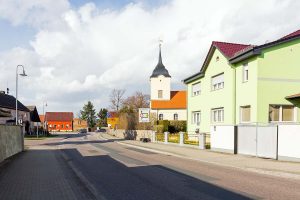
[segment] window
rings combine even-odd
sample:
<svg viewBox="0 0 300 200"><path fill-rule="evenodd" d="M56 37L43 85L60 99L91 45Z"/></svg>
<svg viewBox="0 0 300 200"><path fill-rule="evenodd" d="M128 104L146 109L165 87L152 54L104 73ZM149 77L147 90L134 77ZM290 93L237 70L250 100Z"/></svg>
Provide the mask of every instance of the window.
<svg viewBox="0 0 300 200"><path fill-rule="evenodd" d="M199 111L194 111L196 112L192 112L192 123L195 124L199 125L201 118L201 112Z"/></svg>
<svg viewBox="0 0 300 200"><path fill-rule="evenodd" d="M176 112L174 115L174 120L178 120L178 114Z"/></svg>
<svg viewBox="0 0 300 200"><path fill-rule="evenodd" d="M64 128L64 125L61 125L61 128Z"/></svg>
<svg viewBox="0 0 300 200"><path fill-rule="evenodd" d="M249 77L247 76L249 76L248 63L244 63L246 64L243 64L243 82L247 82Z"/></svg>
<svg viewBox="0 0 300 200"><path fill-rule="evenodd" d="M295 113L295 107L291 105L270 105L269 108L269 121L272 122L291 122L296 120Z"/></svg>
<svg viewBox="0 0 300 200"><path fill-rule="evenodd" d="M200 94L201 90L201 86L199 81L198 83L193 84L192 87L192 96L196 96Z"/></svg>
<svg viewBox="0 0 300 200"><path fill-rule="evenodd" d="M212 77L212 90L216 90L224 88L224 73L220 74L216 76Z"/></svg>
<svg viewBox="0 0 300 200"><path fill-rule="evenodd" d="M223 122L224 120L224 108L219 108L215 109L212 109L212 122Z"/></svg>
<svg viewBox="0 0 300 200"><path fill-rule="evenodd" d="M159 120L163 120L163 114L159 114Z"/></svg>
<svg viewBox="0 0 300 200"><path fill-rule="evenodd" d="M158 98L163 98L163 90L158 90Z"/></svg>
<svg viewBox="0 0 300 200"><path fill-rule="evenodd" d="M251 118L251 106L241 106L240 109L240 122L250 122Z"/></svg>

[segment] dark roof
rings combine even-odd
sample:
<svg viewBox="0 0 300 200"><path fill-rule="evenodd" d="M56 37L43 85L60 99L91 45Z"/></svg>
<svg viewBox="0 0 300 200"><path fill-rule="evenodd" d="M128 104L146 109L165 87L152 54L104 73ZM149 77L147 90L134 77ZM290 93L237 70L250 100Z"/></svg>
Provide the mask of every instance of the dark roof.
<svg viewBox="0 0 300 200"><path fill-rule="evenodd" d="M232 43L216 41L213 41L210 47L209 51L201 68L200 72L198 72L183 80L186 84L191 82L199 78L204 76L205 72L210 61L212 57L215 50L216 49L218 49L228 60L232 57L238 52L240 52L244 51L253 47L252 45L242 44Z"/></svg>
<svg viewBox="0 0 300 200"><path fill-rule="evenodd" d="M234 64L246 59L256 56L261 54L262 50L281 44L298 39L300 38L300 30L295 31L277 40L261 45L250 48L245 51L241 52L239 52L236 54L229 60L231 64Z"/></svg>
<svg viewBox="0 0 300 200"><path fill-rule="evenodd" d="M41 122L38 112L36 108L36 106L27 106L27 107L30 111L30 120L33 122Z"/></svg>
<svg viewBox="0 0 300 200"><path fill-rule="evenodd" d="M16 101L15 97L6 94L0 93L0 108L15 109L16 109ZM22 111L29 112L29 109L25 106L19 101L18 102L18 110Z"/></svg>
<svg viewBox="0 0 300 200"><path fill-rule="evenodd" d="M73 113L71 112L46 112L45 117L45 121L69 121L73 121Z"/></svg>
<svg viewBox="0 0 300 200"><path fill-rule="evenodd" d="M168 71L165 67L162 62L161 50L161 46L159 46L159 58L158 63L153 71L151 76L150 77L150 78L157 77L160 75L162 75L166 77L171 77Z"/></svg>

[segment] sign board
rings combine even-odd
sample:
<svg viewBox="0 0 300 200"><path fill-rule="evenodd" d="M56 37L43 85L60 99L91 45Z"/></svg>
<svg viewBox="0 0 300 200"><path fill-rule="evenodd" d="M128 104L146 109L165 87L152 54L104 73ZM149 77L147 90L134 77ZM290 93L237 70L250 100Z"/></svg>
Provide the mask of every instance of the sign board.
<svg viewBox="0 0 300 200"><path fill-rule="evenodd" d="M145 122L150 122L150 108L139 108L139 121L140 123Z"/></svg>

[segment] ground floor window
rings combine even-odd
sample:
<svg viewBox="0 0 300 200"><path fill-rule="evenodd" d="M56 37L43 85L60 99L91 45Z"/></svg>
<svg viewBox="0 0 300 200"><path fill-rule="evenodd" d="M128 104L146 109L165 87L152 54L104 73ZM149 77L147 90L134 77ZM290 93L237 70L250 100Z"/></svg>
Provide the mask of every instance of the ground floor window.
<svg viewBox="0 0 300 200"><path fill-rule="evenodd" d="M291 122L296 121L295 111L295 107L291 105L269 105L269 121L272 122Z"/></svg>
<svg viewBox="0 0 300 200"><path fill-rule="evenodd" d="M196 111L192 112L192 123L195 124L200 125L201 117L201 112L199 111Z"/></svg>
<svg viewBox="0 0 300 200"><path fill-rule="evenodd" d="M61 125L61 128L64 128L64 125Z"/></svg>
<svg viewBox="0 0 300 200"><path fill-rule="evenodd" d="M163 114L159 114L159 120L163 120Z"/></svg>
<svg viewBox="0 0 300 200"><path fill-rule="evenodd" d="M247 105L249 106L241 106L240 109L240 122L250 122L251 118L251 106Z"/></svg>
<svg viewBox="0 0 300 200"><path fill-rule="evenodd" d="M224 120L224 108L214 108L216 109L212 109L212 115L211 113L212 117L212 122L223 122Z"/></svg>
<svg viewBox="0 0 300 200"><path fill-rule="evenodd" d="M174 120L178 120L178 114L176 112L173 117L174 117Z"/></svg>

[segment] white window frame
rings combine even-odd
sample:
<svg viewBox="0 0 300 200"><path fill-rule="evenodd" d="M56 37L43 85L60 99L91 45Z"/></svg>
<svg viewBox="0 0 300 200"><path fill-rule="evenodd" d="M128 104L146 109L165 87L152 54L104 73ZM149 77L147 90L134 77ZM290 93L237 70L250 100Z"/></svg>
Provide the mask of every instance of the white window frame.
<svg viewBox="0 0 300 200"><path fill-rule="evenodd" d="M223 123L224 121L224 108L222 107L220 108L215 108L211 109L211 122L214 123ZM215 116L216 114L216 118Z"/></svg>
<svg viewBox="0 0 300 200"><path fill-rule="evenodd" d="M178 120L179 115L177 114L179 113L174 113L173 115L173 119L176 120ZM176 117L175 118L175 116L176 116Z"/></svg>
<svg viewBox="0 0 300 200"><path fill-rule="evenodd" d="M243 123L251 123L251 105L247 105L243 106L240 106L240 122ZM250 120L248 121L243 121L243 117L242 119L243 113L242 112L243 108L248 108L249 106L250 112Z"/></svg>
<svg viewBox="0 0 300 200"><path fill-rule="evenodd" d="M243 66L243 73L242 74L243 78L242 76L242 81L243 83L248 82L249 78L249 70L248 63L244 63Z"/></svg>
<svg viewBox="0 0 300 200"><path fill-rule="evenodd" d="M192 96L197 96L201 94L201 82L197 82L197 83L192 84ZM199 90L194 91L194 86L195 88L198 84L199 86Z"/></svg>
<svg viewBox="0 0 300 200"><path fill-rule="evenodd" d="M161 113L158 115L158 118L159 120L163 120L164 117L163 114ZM159 118L162 118L162 119ZM161 117L162 116L162 117Z"/></svg>
<svg viewBox="0 0 300 200"><path fill-rule="evenodd" d="M269 107L272 106L279 106L279 121L270 121L270 123L286 123L297 122L297 107L293 105L276 104L270 104ZM293 120L291 121L284 121L282 120L283 116L283 107L286 106L292 106L293 108ZM270 113L270 110L269 111Z"/></svg>
<svg viewBox="0 0 300 200"><path fill-rule="evenodd" d="M224 77L225 79L224 74L225 73L222 73L218 74L214 76L211 77L211 90L213 91L223 89L225 84L224 81L225 83ZM219 76L223 76L223 80L222 82L218 82L214 84L213 82L214 78L219 77Z"/></svg>
<svg viewBox="0 0 300 200"><path fill-rule="evenodd" d="M193 111L192 114L192 124L200 125L201 121L201 111Z"/></svg>
<svg viewBox="0 0 300 200"><path fill-rule="evenodd" d="M158 90L158 99L162 99L163 97L163 90ZM160 97L160 93L161 91L161 95Z"/></svg>

